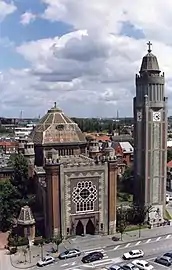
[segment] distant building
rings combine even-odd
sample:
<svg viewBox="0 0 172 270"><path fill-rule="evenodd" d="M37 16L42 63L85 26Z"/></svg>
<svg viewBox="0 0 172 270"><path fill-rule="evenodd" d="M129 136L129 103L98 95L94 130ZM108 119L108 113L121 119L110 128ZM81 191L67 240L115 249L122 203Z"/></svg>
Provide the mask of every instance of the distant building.
<svg viewBox="0 0 172 270"><path fill-rule="evenodd" d="M120 142L116 144L115 149L116 155L120 155L122 159L122 162L126 164L128 166L132 165L133 161L134 149L132 145L128 142Z"/></svg>
<svg viewBox="0 0 172 270"><path fill-rule="evenodd" d="M9 141L3 140L1 141L0 142L0 151L4 153L5 154L10 154L17 153L18 151L18 142L16 141Z"/></svg>

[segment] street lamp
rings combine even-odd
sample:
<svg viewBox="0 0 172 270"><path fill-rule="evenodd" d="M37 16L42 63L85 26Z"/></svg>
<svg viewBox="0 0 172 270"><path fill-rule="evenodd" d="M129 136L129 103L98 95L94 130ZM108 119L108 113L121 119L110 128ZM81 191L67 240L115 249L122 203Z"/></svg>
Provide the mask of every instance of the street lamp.
<svg viewBox="0 0 172 270"><path fill-rule="evenodd" d="M43 255L43 244L44 246L43 239L40 243L41 251L41 259L42 261L44 256Z"/></svg>
<svg viewBox="0 0 172 270"><path fill-rule="evenodd" d="M31 252L32 240L31 236L28 236L29 244L29 261L31 264Z"/></svg>

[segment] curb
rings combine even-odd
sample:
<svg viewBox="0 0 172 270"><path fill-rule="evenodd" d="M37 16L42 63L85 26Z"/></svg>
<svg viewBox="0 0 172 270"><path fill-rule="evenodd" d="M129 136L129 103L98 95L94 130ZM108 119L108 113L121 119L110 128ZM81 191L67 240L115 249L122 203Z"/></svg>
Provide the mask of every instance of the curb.
<svg viewBox="0 0 172 270"><path fill-rule="evenodd" d="M36 264L32 265L33 266L29 266L23 267L24 266L20 267L15 265L12 261L11 255L9 255L10 257L10 262L13 267L17 269L30 269L36 266Z"/></svg>

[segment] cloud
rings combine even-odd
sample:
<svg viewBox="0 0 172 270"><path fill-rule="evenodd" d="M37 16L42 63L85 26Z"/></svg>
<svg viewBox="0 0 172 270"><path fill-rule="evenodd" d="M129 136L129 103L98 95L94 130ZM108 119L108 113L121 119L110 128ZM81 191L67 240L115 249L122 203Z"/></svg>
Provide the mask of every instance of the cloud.
<svg viewBox="0 0 172 270"><path fill-rule="evenodd" d="M172 55L172 47L171 28L172 18L169 11L172 7L171 1L165 1L162 8L162 1L158 0L152 0L151 2L138 0L134 6L127 0L122 0L117 2L113 0L99 0L89 1L67 0L42 0L46 7L41 17L50 21L61 21L69 24L73 26L75 30L60 37L49 38L27 42L22 44L16 48L16 52L24 57L28 62L28 69L22 70L10 70L2 73L0 86L2 90L2 97L0 103L4 113L8 112L9 107L14 111L21 111L20 107L25 108L25 112L29 115L34 115L42 113L56 100L65 112L71 115L82 116L115 116L117 108L122 116L132 115L132 100L135 94L135 74L139 72L142 58L146 53L146 44L149 39L153 42L153 52L158 58L160 68L165 72L166 84L166 92L169 97L169 105L172 101L172 62L169 56ZM125 22L133 27L132 35L127 35L127 28L124 29ZM143 34L138 40L135 35L135 30Z"/></svg>
<svg viewBox="0 0 172 270"><path fill-rule="evenodd" d="M0 0L0 22L4 20L6 16L10 15L11 14L15 11L16 11L17 8L16 7L12 2L10 3L9 4L2 0Z"/></svg>
<svg viewBox="0 0 172 270"><path fill-rule="evenodd" d="M32 13L29 11L26 12L21 15L21 18L20 23L23 25L27 25L34 21L36 19L36 15Z"/></svg>

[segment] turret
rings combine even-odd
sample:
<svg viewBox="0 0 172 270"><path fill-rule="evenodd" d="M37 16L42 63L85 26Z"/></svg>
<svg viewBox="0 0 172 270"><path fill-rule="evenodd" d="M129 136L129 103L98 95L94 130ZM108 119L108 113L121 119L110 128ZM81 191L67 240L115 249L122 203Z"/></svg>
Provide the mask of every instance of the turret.
<svg viewBox="0 0 172 270"><path fill-rule="evenodd" d="M89 156L93 158L97 156L100 151L99 142L98 142L94 140L95 141L91 141L89 144Z"/></svg>

